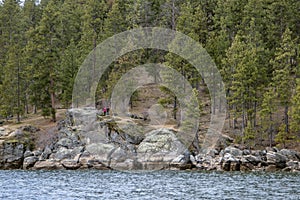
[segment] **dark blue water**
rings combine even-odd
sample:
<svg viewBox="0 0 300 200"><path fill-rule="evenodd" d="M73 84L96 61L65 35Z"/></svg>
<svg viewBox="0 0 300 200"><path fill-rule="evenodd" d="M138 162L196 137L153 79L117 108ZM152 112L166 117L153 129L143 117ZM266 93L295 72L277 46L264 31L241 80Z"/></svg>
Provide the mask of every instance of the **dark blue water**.
<svg viewBox="0 0 300 200"><path fill-rule="evenodd" d="M145 173L131 172L105 171L0 171L0 198L3 199L102 199L265 199L300 199L300 173L244 173L198 172L158 171Z"/></svg>

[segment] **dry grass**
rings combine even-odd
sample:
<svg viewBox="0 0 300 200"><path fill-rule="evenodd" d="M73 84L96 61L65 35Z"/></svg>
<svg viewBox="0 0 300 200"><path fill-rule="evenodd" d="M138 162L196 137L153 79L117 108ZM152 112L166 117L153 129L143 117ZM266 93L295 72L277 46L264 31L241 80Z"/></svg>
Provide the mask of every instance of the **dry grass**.
<svg viewBox="0 0 300 200"><path fill-rule="evenodd" d="M20 123L16 123L14 118L11 120L5 123L2 127L3 127L10 132L11 132L21 127L28 126L30 125L40 129L37 133L31 133L31 137L34 143L35 149L43 149L47 146L52 144L57 138L57 127L56 129L57 124L53 122L52 122L50 118L46 118L42 117L39 113L37 114L31 114L27 115L25 119L23 119ZM57 121L64 119L66 110L64 109L58 109L57 112Z"/></svg>

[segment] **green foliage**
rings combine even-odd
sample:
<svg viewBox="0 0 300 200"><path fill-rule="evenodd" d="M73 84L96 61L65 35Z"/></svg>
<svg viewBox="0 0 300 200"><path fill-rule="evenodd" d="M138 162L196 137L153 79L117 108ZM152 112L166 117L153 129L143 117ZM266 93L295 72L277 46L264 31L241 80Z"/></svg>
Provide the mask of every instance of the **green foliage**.
<svg viewBox="0 0 300 200"><path fill-rule="evenodd" d="M275 112L275 104L274 99L276 98L275 94L273 90L269 89L264 93L261 107L260 111L260 115L262 124L261 123L262 128L261 132L267 133L268 137L272 139L272 136L274 128L275 123L273 119L273 116ZM264 138L260 138L261 141ZM272 144L272 141L270 141L270 144Z"/></svg>
<svg viewBox="0 0 300 200"><path fill-rule="evenodd" d="M73 40L72 40L69 46L67 47L62 56L61 61L60 67L58 71L58 80L59 87L62 91L62 92L59 96L60 99L62 104L65 108L68 108L71 104L73 87L74 81L78 70L81 63L79 62L80 56L79 50L77 46L75 44Z"/></svg>
<svg viewBox="0 0 300 200"><path fill-rule="evenodd" d="M160 90L166 93L167 94L169 94L169 96L168 96L164 98L160 98L158 101L158 103L162 105L163 107L167 107L167 105L172 104L172 100L174 97L174 95L171 90L164 86L162 86L161 85ZM173 95L170 95L171 93Z"/></svg>
<svg viewBox="0 0 300 200"><path fill-rule="evenodd" d="M19 0L3 0L0 7L0 117L16 116L18 121L32 110L43 109L43 116L51 116L55 121L55 110L58 106L67 108L71 106L73 84L78 69L86 57L97 45L108 37L132 28L159 26L179 31L191 37L205 47L216 63L225 83L228 103L228 117L231 127L239 129L244 133L239 140L254 145L255 138L259 132L261 141L269 140L271 146L275 135L277 143L287 145L292 137L299 137L300 111L299 83L297 83L300 73L299 66L300 38L300 0L200 0L150 0L87 0L83 1L65 0L43 0L38 4L33 0L25 0L21 7ZM148 73L159 83L163 79L171 88L161 87L168 97L158 101L165 106L172 104L175 119L179 110L178 99L171 90L179 90L178 81L185 79L195 88L205 91L201 76L189 62L174 54L155 49L144 49L125 54L113 62L99 83L96 95L96 99L109 99L114 86L122 76L135 66L148 63L163 63L182 74L181 79L176 79L172 70L161 73L150 67ZM178 46L178 38L174 38L170 48ZM123 51L133 48L135 41L131 41ZM182 51L193 52L188 47ZM93 77L89 80L91 85L95 81ZM96 69L96 62L90 69ZM280 130L276 136L278 126Z"/></svg>
<svg viewBox="0 0 300 200"><path fill-rule="evenodd" d="M188 104L187 106L186 104L186 116L183 116L186 118L191 120L184 120L183 125L182 123L183 131L190 131L194 129L196 124L197 126L199 122L197 121L190 121L193 119L199 119L202 109L202 105L199 101L199 92L195 89L193 89L191 98ZM198 104L198 107L194 107L197 106Z"/></svg>
<svg viewBox="0 0 300 200"><path fill-rule="evenodd" d="M283 34L281 42L279 48L276 48L275 55L274 59L270 61L274 69L272 83L276 91L277 97L278 95L279 105L284 107L284 119L285 129L286 133L289 133L289 118L288 114L291 103L291 98L293 89L295 86L295 79L294 75L296 74L296 66L295 68L296 63L294 62L296 59L296 47L294 43L295 42L292 38L292 33L288 27Z"/></svg>
<svg viewBox="0 0 300 200"><path fill-rule="evenodd" d="M291 118L291 122L290 127L291 135L297 136L299 140L300 138L300 125L299 127L300 121L300 82L298 78L297 82L297 86L294 95L293 94L291 109L289 114Z"/></svg>
<svg viewBox="0 0 300 200"><path fill-rule="evenodd" d="M275 137L275 142L279 143L279 145L283 145L284 149L286 147L287 143L294 139L294 137L292 137L289 135L290 134L286 132L286 128L284 124L282 124L279 128L277 135Z"/></svg>
<svg viewBox="0 0 300 200"><path fill-rule="evenodd" d="M42 109L42 115L44 118L48 118L46 117L50 116L50 108L48 107L46 107Z"/></svg>
<svg viewBox="0 0 300 200"><path fill-rule="evenodd" d="M242 131L243 133L248 124L248 120L250 120L250 123L254 125L254 121L256 117L254 112L257 99L258 86L259 80L259 69L258 71L259 66L257 58L257 49L254 44L247 44L244 37L237 34L230 48L227 50L226 57L224 60L224 64L228 67L227 73L231 73L231 78L228 87L230 91L229 100L229 104L233 109L233 115L237 118L242 118Z"/></svg>
<svg viewBox="0 0 300 200"><path fill-rule="evenodd" d="M254 146L255 144L255 140L257 135L255 131L255 130L252 129L254 128L247 126L249 127L246 127L244 132L243 143L248 144L250 146Z"/></svg>

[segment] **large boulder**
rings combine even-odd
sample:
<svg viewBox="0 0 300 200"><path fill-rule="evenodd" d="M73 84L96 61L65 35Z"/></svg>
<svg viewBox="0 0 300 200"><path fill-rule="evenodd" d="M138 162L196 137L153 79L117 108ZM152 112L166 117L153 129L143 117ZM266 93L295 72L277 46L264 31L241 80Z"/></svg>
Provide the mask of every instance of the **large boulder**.
<svg viewBox="0 0 300 200"><path fill-rule="evenodd" d="M171 161L170 165L171 169L179 169L181 170L188 169L192 168L193 163L192 162L190 159L190 151L189 153L188 151L183 154L178 156L178 157Z"/></svg>
<svg viewBox="0 0 300 200"><path fill-rule="evenodd" d="M1 132L0 137L0 169L21 169L23 166L23 161L26 155L26 157L34 156L30 152L29 150L32 146L33 141L32 140L33 138L28 137L28 133L34 133L40 130L32 126L24 126L18 128L14 130L12 130L8 128L2 128L0 131ZM27 150L27 153L24 152Z"/></svg>
<svg viewBox="0 0 300 200"><path fill-rule="evenodd" d="M174 132L168 129L159 129L150 132L146 134L145 138L140 144L137 149L137 159L138 163L141 163L142 169L149 170L161 169L165 169L170 168L171 161L175 161L173 163L178 159L180 155L184 154L189 151L177 137Z"/></svg>
<svg viewBox="0 0 300 200"><path fill-rule="evenodd" d="M256 166L260 163L262 162L261 158L257 156L249 155L244 156L244 158L250 163Z"/></svg>
<svg viewBox="0 0 300 200"><path fill-rule="evenodd" d="M273 164L269 165L265 168L266 173L267 172L274 172L279 170L277 166Z"/></svg>
<svg viewBox="0 0 300 200"><path fill-rule="evenodd" d="M40 154L40 159L38 160L44 160L48 159L52 152L52 151L48 146L46 147L45 148L41 155Z"/></svg>
<svg viewBox="0 0 300 200"><path fill-rule="evenodd" d="M256 156L252 155L244 155L240 160L241 164L240 169L242 171L251 171L257 168L261 168L261 167L266 165L266 164L261 158L261 156L257 155Z"/></svg>
<svg viewBox="0 0 300 200"><path fill-rule="evenodd" d="M132 136L120 133L113 133L111 141L108 143L92 143L85 146L85 152L80 156L79 163L81 164L81 168L109 168L121 170L152 170L176 168L182 169L191 167L190 154L187 149L176 136L174 132L168 129L161 129L153 131L146 134L144 140L138 139Z"/></svg>
<svg viewBox="0 0 300 200"><path fill-rule="evenodd" d="M104 164L94 156L89 153L89 152L86 151L82 153L78 160L81 169L87 169L89 168L102 170L109 169L109 167L108 166Z"/></svg>
<svg viewBox="0 0 300 200"><path fill-rule="evenodd" d="M85 149L86 153L90 154L91 155L102 164L106 165L104 166L109 166L110 164L111 156L112 154L118 147L112 144L97 143L93 143L86 146Z"/></svg>
<svg viewBox="0 0 300 200"><path fill-rule="evenodd" d="M23 158L24 160L25 145L15 140L9 141L10 140L6 141L2 140L1 142L0 140L0 169L18 169L22 168Z"/></svg>
<svg viewBox="0 0 300 200"><path fill-rule="evenodd" d="M222 169L225 171L240 171L240 164L241 164L239 159L235 158L232 154L228 153L225 153L225 154L221 161Z"/></svg>
<svg viewBox="0 0 300 200"><path fill-rule="evenodd" d="M62 138L56 143L56 147L59 148L59 147L72 148L73 146L73 141L71 139L67 138Z"/></svg>
<svg viewBox="0 0 300 200"><path fill-rule="evenodd" d="M102 129L94 130L86 132L81 132L81 140L87 145L95 143L105 143L110 140L109 139L107 135L103 129L104 129L103 127Z"/></svg>
<svg viewBox="0 0 300 200"><path fill-rule="evenodd" d="M225 148L224 151L225 155L226 153L230 154L235 157L239 157L243 155L243 151L237 148L230 146L229 146Z"/></svg>
<svg viewBox="0 0 300 200"><path fill-rule="evenodd" d="M50 159L57 160L55 161L60 161L66 159L74 159L77 155L82 153L84 149L84 147L77 147L73 149L68 149L64 147L60 147L56 152L51 154L50 157Z"/></svg>
<svg viewBox="0 0 300 200"><path fill-rule="evenodd" d="M281 149L279 153L286 157L290 160L296 161L300 161L300 154L297 152L293 150L285 149Z"/></svg>
<svg viewBox="0 0 300 200"><path fill-rule="evenodd" d="M34 154L32 151L29 150L25 151L24 156L24 158L30 157L35 155Z"/></svg>
<svg viewBox="0 0 300 200"><path fill-rule="evenodd" d="M62 161L61 162L62 166L66 169L70 170L74 170L79 169L81 165L80 164L78 161L71 159L66 159Z"/></svg>
<svg viewBox="0 0 300 200"><path fill-rule="evenodd" d="M64 168L61 163L58 162L50 159L43 161L39 161L35 163L32 169L37 170L53 170L64 169Z"/></svg>
<svg viewBox="0 0 300 200"><path fill-rule="evenodd" d="M35 163L39 160L38 157L32 156L28 157L26 157L23 162L23 169L29 169L33 167Z"/></svg>
<svg viewBox="0 0 300 200"><path fill-rule="evenodd" d="M141 166L142 166L141 163L138 162L136 154L131 151L133 150L128 149L124 149L124 147L118 147L112 151L110 157L109 155L110 162L109 166L112 168L119 170L137 170L142 169Z"/></svg>
<svg viewBox="0 0 300 200"><path fill-rule="evenodd" d="M84 126L94 122L97 118L97 114L99 111L93 107L87 107L83 108L77 108L69 109L66 114L67 118L66 120L68 123L72 123L69 125L82 125Z"/></svg>
<svg viewBox="0 0 300 200"><path fill-rule="evenodd" d="M218 157L212 157L211 155L207 154L197 154L199 155L195 156L196 163L196 167L203 170L221 170L221 166L222 158ZM195 166L195 162L191 159L191 160Z"/></svg>
<svg viewBox="0 0 300 200"><path fill-rule="evenodd" d="M270 165L274 165L278 168L282 169L286 167L286 162L288 161L287 157L283 155L280 153L270 151L266 154L267 160L267 164Z"/></svg>
<svg viewBox="0 0 300 200"><path fill-rule="evenodd" d="M290 161L286 163L287 167L288 167L292 170L300 170L300 162L294 161Z"/></svg>

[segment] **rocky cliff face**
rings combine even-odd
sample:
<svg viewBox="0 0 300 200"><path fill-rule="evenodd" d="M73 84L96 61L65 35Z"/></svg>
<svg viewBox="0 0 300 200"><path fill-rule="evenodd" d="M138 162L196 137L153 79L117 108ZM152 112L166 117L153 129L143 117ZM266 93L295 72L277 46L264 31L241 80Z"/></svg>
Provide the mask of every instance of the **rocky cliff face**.
<svg viewBox="0 0 300 200"><path fill-rule="evenodd" d="M33 127L23 127L12 132L9 132L0 127L0 169L32 169L36 170L43 169L66 169L70 170L81 169L97 169L104 170L108 169L125 170L150 170L173 169L215 170L230 171L251 171L255 170L272 171L300 171L300 154L294 151L285 149L280 150L276 148L267 148L264 150L253 150L243 149L233 145L223 148L224 143L228 143L229 138L225 137L219 140L224 142L212 149L206 149L199 154L195 155L190 152L182 143L176 135L176 131L164 128L151 130L152 129L131 129L137 124L129 119L117 119L113 120L109 117L101 117L97 120L89 118L90 115L96 116L93 110L69 110L66 119L58 123L57 140L42 149L31 149L30 140L26 137L26 133L33 133L38 130ZM117 124L115 120L120 120ZM74 116L76 116L76 123Z"/></svg>
<svg viewBox="0 0 300 200"><path fill-rule="evenodd" d="M0 143L0 169L17 169L22 167L23 159L24 158L23 154L25 150L24 144L19 143L15 141L7 141L1 140Z"/></svg>
<svg viewBox="0 0 300 200"><path fill-rule="evenodd" d="M155 170L176 168L183 169L191 168L190 153L186 147L177 139L175 131L167 129L147 130L135 130L131 128L136 125L134 121L128 119L118 124L109 117L102 117L96 121L90 118L94 111L88 110L72 110L68 111L66 119L58 123L57 141L43 149L31 151L27 150L20 153L21 157L20 165L15 168L32 169L92 169L141 170Z"/></svg>
<svg viewBox="0 0 300 200"><path fill-rule="evenodd" d="M9 130L2 127L0 127L0 169L18 169L22 168L24 157L24 153L26 149L30 149L32 144L31 142L32 142L31 138L27 135L33 133L37 131L34 127L28 126L24 127L22 127L14 131Z"/></svg>
<svg viewBox="0 0 300 200"><path fill-rule="evenodd" d="M300 153L287 149L267 148L263 150L251 150L239 148L233 145L231 145L220 151L212 150L206 154L200 154L194 157L193 163L197 168L205 170L211 170L234 171L300 171Z"/></svg>

